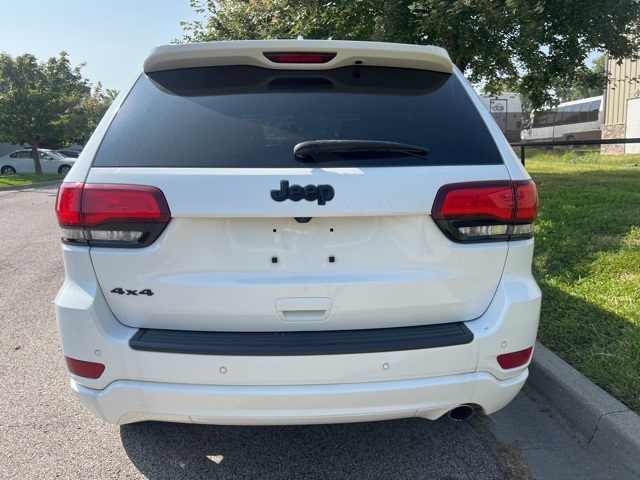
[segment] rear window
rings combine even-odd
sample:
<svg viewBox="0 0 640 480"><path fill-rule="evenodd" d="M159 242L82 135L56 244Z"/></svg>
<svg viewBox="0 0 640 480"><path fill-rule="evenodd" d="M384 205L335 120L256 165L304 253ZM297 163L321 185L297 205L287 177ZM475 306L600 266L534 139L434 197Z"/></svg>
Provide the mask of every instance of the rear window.
<svg viewBox="0 0 640 480"><path fill-rule="evenodd" d="M293 154L293 147L300 142L318 140L371 140L399 142L429 148L427 160L400 153L346 153L318 156L311 166L344 167L415 165L470 165L503 163L483 121L458 79L449 74L407 69L354 66L325 71L278 71L248 66L226 66L165 71L141 76L114 119L93 162L96 167L181 167L248 168L309 167L309 162L298 162Z"/></svg>

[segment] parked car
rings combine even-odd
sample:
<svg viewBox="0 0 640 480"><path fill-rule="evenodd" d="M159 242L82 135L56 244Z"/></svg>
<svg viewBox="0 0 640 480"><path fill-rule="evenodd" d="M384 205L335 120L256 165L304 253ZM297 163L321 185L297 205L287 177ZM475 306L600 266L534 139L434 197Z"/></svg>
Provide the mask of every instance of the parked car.
<svg viewBox="0 0 640 480"><path fill-rule="evenodd" d="M61 154L67 157L76 158L78 158L81 152L77 150L71 149L59 149L54 151Z"/></svg>
<svg viewBox="0 0 640 480"><path fill-rule="evenodd" d="M56 204L66 276L55 303L62 348L70 374L72 389L86 408L109 423L120 424L150 420L219 424L303 424L349 422L414 417L436 419L445 414L460 420L480 410L489 415L511 402L525 382L536 337L541 293L532 275L533 228L538 206L537 190L488 111L442 48L380 43L300 40L225 42L160 46L148 57L138 78L104 118L59 190Z"/></svg>
<svg viewBox="0 0 640 480"><path fill-rule="evenodd" d="M7 174L22 173L31 174L35 173L34 163L31 149L25 149L16 151L0 158L0 174ZM66 157L54 151L45 149L38 149L39 158L43 173L48 174L67 174L77 159Z"/></svg>

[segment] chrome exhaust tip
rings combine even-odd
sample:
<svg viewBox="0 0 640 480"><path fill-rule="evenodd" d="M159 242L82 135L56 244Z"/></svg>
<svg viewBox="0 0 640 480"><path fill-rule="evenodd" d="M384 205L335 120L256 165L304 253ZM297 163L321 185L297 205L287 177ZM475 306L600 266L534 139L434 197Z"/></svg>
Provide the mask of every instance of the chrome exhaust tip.
<svg viewBox="0 0 640 480"><path fill-rule="evenodd" d="M448 412L448 417L455 421L460 421L465 420L473 416L475 412L474 406L466 405L461 405Z"/></svg>

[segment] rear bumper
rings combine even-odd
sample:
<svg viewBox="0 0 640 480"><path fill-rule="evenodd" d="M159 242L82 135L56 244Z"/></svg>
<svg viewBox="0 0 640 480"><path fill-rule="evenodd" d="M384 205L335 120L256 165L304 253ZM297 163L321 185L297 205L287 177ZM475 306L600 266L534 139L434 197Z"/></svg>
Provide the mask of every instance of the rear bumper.
<svg viewBox="0 0 640 480"><path fill-rule="evenodd" d="M489 374L480 372L425 379L348 384L280 386L228 386L188 385L120 380L113 383L103 390L95 390L84 387L71 380L72 389L83 405L95 415L113 424L123 424L144 421L165 421L185 423L248 425L269 425L339 423L419 417L434 420L461 404L480 405L487 415L500 409L512 400L522 387L528 375L527 369L515 377L501 381Z"/></svg>
<svg viewBox="0 0 640 480"><path fill-rule="evenodd" d="M107 368L99 379L89 379L72 375L72 386L81 402L93 413L111 423L120 424L149 420L225 424L300 424L350 422L412 417L435 419L461 404L473 404L489 414L502 408L514 398L528 377L527 365L508 370L502 369L496 360L499 355L528 348L535 344L540 306L540 291L530 273L531 256L513 255L508 262L490 307L479 318L463 323L473 336L471 343L406 350L380 351L353 354L346 352L322 355L262 356L179 353L134 350L129 343L138 330L119 323L106 304L89 261L68 263L67 268L73 268L56 300L56 311L63 352L67 357L104 364ZM521 242L510 249L523 248L530 252L531 243Z"/></svg>

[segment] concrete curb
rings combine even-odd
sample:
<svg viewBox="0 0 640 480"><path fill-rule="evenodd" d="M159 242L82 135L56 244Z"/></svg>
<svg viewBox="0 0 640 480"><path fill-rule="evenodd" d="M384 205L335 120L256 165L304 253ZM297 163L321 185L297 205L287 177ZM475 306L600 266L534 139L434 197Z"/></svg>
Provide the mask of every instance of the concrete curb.
<svg viewBox="0 0 640 480"><path fill-rule="evenodd" d="M632 411L592 382L542 345L537 342L530 368L528 383L544 396L575 431L584 437L587 445L591 445L606 456L612 461L622 465L636 475L640 475L640 416Z"/></svg>

